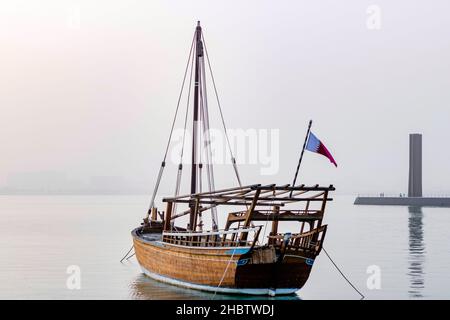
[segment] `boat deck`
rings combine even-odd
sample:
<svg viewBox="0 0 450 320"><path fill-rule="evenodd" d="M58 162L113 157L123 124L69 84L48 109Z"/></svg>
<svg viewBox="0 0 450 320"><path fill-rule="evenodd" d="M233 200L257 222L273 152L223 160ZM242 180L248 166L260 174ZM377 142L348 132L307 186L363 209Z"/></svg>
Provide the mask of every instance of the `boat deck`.
<svg viewBox="0 0 450 320"><path fill-rule="evenodd" d="M160 233L145 233L138 235L143 239L149 241L161 241L162 239L162 234Z"/></svg>

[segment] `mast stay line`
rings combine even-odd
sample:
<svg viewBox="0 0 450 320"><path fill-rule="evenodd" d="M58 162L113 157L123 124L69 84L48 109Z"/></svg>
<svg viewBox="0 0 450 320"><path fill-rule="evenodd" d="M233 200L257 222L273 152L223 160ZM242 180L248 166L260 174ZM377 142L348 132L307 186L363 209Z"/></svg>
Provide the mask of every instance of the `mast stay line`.
<svg viewBox="0 0 450 320"><path fill-rule="evenodd" d="M214 192L215 188L212 153L210 137L209 132L210 128L208 107L207 100L206 72L208 67L222 124L235 175L239 186L242 187L242 185L233 151L228 134L214 77L212 68L200 22L198 22L191 44L188 59L186 65L182 83L177 102L176 108L162 162L161 163L152 195L149 208L144 222L149 220L152 210L156 211L155 206L155 201L161 182L173 133L178 116L180 104L185 90L188 73L190 73L189 80L189 88L187 88L187 97L186 112L184 116L184 130L180 157L180 161L176 178L175 197L179 196L182 174L187 122L191 93L191 86L193 83L193 101L192 154L190 190L191 195L201 192L201 182L204 178L201 176L203 164L200 152L204 151L206 156L206 179L209 192ZM193 199L189 204L190 212L188 229L194 231L197 226L197 213L204 211L197 207ZM210 206L213 231L218 229L218 225L217 210L216 206ZM164 219L163 213L157 212L162 221ZM176 203L171 211L176 212ZM201 143L205 144L202 151Z"/></svg>
<svg viewBox="0 0 450 320"><path fill-rule="evenodd" d="M170 143L174 128L177 117L181 99L183 91L185 84L186 77L188 70L189 64L194 46L195 34L192 41L188 59L187 61L183 79L178 99L174 117L173 119L171 128L169 136L164 155L163 160L161 164L152 196L147 214L145 219L148 220L149 216L154 205L155 200L156 196L161 180L165 165ZM161 219L165 218L160 214L158 213Z"/></svg>

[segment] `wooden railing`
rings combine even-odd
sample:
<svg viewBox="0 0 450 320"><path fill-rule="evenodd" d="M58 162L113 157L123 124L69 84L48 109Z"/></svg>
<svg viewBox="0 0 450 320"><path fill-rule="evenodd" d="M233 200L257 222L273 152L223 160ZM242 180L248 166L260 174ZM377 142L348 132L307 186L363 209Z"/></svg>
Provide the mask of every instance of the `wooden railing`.
<svg viewBox="0 0 450 320"><path fill-rule="evenodd" d="M253 247L258 240L262 225L250 228L240 228L225 230L201 232L163 232L163 242L178 245L196 247ZM247 234L246 240L241 240L243 234ZM253 237L249 237L252 233Z"/></svg>
<svg viewBox="0 0 450 320"><path fill-rule="evenodd" d="M286 238L286 234L279 234L268 236L269 240L274 246L279 247L286 246L286 250L291 251L301 251L312 252L318 254L322 248L323 241L327 230L327 224L320 227L304 233L298 234L292 234L289 238L288 236L287 244L283 244Z"/></svg>

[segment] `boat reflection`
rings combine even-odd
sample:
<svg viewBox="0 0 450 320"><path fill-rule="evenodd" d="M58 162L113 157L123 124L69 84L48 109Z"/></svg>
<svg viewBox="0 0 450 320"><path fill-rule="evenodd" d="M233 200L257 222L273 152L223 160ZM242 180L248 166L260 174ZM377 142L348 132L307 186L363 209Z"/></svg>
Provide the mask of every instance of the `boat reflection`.
<svg viewBox="0 0 450 320"><path fill-rule="evenodd" d="M408 292L410 298L423 298L423 290L425 286L424 280L425 272L424 274L425 252L425 244L423 234L423 213L421 207L408 207L409 215L408 221L409 237L409 253L408 260L409 264L408 269L408 275L410 279L410 283Z"/></svg>
<svg viewBox="0 0 450 320"><path fill-rule="evenodd" d="M234 299L239 300L300 300L299 295L279 296L275 297L261 296L233 295L217 294L195 290L178 287L167 284L151 279L143 274L140 274L134 278L130 285L130 297L133 299L156 300L230 300Z"/></svg>

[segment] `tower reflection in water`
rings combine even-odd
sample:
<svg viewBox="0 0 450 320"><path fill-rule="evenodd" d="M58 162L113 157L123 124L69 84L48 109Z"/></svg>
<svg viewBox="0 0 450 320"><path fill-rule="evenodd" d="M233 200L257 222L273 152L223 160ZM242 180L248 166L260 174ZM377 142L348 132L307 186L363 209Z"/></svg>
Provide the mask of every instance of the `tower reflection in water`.
<svg viewBox="0 0 450 320"><path fill-rule="evenodd" d="M423 213L421 207L408 207L409 215L408 222L409 236L408 275L410 279L410 283L408 292L410 298L419 298L423 297L423 290L425 286L424 280L425 272L424 274L425 252L425 245L423 233Z"/></svg>

